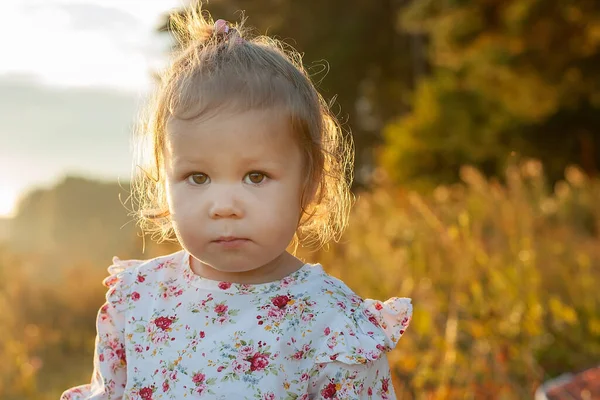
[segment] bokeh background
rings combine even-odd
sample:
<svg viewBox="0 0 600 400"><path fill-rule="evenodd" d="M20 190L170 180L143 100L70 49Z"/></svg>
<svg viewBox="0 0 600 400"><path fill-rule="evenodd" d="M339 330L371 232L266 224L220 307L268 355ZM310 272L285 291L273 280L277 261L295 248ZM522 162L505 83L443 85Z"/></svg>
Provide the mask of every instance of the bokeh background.
<svg viewBox="0 0 600 400"><path fill-rule="evenodd" d="M319 262L363 296L383 299L392 296L411 296L416 307L413 323L390 358L399 399L527 399L542 382L567 372L574 372L600 364L600 3L595 0L212 0L207 7L216 17L238 21L244 9L250 26L280 38L299 49L315 82L355 140L357 149L355 193L357 198L349 228L340 242L318 251L300 250L308 261ZM179 0L3 0L0 4L0 254L0 399L56 399L64 388L90 381L95 316L106 292L100 283L114 254L123 258L151 257L175 250L177 246L144 241L128 213L131 135L136 116L173 44L165 13L186 4Z"/></svg>

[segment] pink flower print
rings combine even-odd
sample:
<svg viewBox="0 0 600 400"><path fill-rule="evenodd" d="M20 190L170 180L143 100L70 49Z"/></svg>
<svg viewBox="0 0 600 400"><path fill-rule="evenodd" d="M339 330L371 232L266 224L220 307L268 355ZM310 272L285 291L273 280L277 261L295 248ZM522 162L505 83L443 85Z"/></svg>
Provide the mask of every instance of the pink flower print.
<svg viewBox="0 0 600 400"><path fill-rule="evenodd" d="M355 386L357 392L359 393L363 393L364 385L362 382L357 385L359 386ZM348 390L347 388L346 391Z"/></svg>
<svg viewBox="0 0 600 400"><path fill-rule="evenodd" d="M283 319L285 317L286 313L285 309L273 307L271 307L268 312L267 316L275 321L279 321Z"/></svg>
<svg viewBox="0 0 600 400"><path fill-rule="evenodd" d="M251 367L250 363L242 359L236 359L231 364L232 368L237 375L242 374L246 372L251 369Z"/></svg>
<svg viewBox="0 0 600 400"><path fill-rule="evenodd" d="M174 320L174 318L170 317L161 317L163 316L156 318L154 321L155 325L162 330L165 331L170 328L170 327Z"/></svg>
<svg viewBox="0 0 600 400"><path fill-rule="evenodd" d="M360 296L356 295L352 295L350 298L352 304L357 305L361 304L363 300Z"/></svg>
<svg viewBox="0 0 600 400"><path fill-rule="evenodd" d="M302 319L304 322L308 322L314 319L314 314L310 313L307 313L302 315Z"/></svg>
<svg viewBox="0 0 600 400"><path fill-rule="evenodd" d="M225 315L222 315L218 316L217 321L219 324L223 325L229 321L229 317L226 313Z"/></svg>
<svg viewBox="0 0 600 400"><path fill-rule="evenodd" d="M139 393L140 397L144 400L152 400L153 393L153 389L150 387L145 387L141 389L140 388Z"/></svg>
<svg viewBox="0 0 600 400"><path fill-rule="evenodd" d="M334 383L330 383L321 391L321 395L326 399L332 399L334 398L337 391L336 386Z"/></svg>
<svg viewBox="0 0 600 400"><path fill-rule="evenodd" d="M300 378L301 383L302 382L305 382L309 380L310 377L308 373L303 373Z"/></svg>
<svg viewBox="0 0 600 400"><path fill-rule="evenodd" d="M123 347L116 349L116 355L119 360L123 362L127 361L126 360L126 353Z"/></svg>
<svg viewBox="0 0 600 400"><path fill-rule="evenodd" d="M281 287L284 288L288 286L292 283L293 283L294 279L289 277L285 277L281 282Z"/></svg>
<svg viewBox="0 0 600 400"><path fill-rule="evenodd" d="M159 344L165 342L169 340L169 336L168 332L162 331L157 331L155 332L154 332L151 338L152 343L155 344Z"/></svg>
<svg viewBox="0 0 600 400"><path fill-rule="evenodd" d="M206 299L201 301L201 307L206 307L206 306L208 302L213 300L212 294L209 294Z"/></svg>
<svg viewBox="0 0 600 400"><path fill-rule="evenodd" d="M304 355L304 351L300 350L298 351L292 355L292 358L296 360L298 360L302 359Z"/></svg>
<svg viewBox="0 0 600 400"><path fill-rule="evenodd" d="M369 315L369 318L368 318L371 323L377 326L379 326L379 324L377 320L373 315Z"/></svg>
<svg viewBox="0 0 600 400"><path fill-rule="evenodd" d="M217 372L222 372L225 368L224 366L220 366L217 368Z"/></svg>
<svg viewBox="0 0 600 400"><path fill-rule="evenodd" d="M332 335L327 341L327 346L331 349L333 349L337 344L337 337L336 335Z"/></svg>
<svg viewBox="0 0 600 400"><path fill-rule="evenodd" d="M202 395L205 390L206 390L207 386L204 384L200 384L195 388L195 392L199 395Z"/></svg>
<svg viewBox="0 0 600 400"><path fill-rule="evenodd" d="M107 343L107 347L111 350L107 354L108 360L113 360L112 366L113 370L126 363L126 353L123 344L116 340L112 340Z"/></svg>
<svg viewBox="0 0 600 400"><path fill-rule="evenodd" d="M324 333L327 337L329 335L331 331L329 327L326 327L324 331Z"/></svg>
<svg viewBox="0 0 600 400"><path fill-rule="evenodd" d="M133 292L131 295L131 299L134 301L136 301L140 299L140 294L137 292Z"/></svg>
<svg viewBox="0 0 600 400"><path fill-rule="evenodd" d="M275 400L275 394L272 392L268 392L263 395L263 400Z"/></svg>
<svg viewBox="0 0 600 400"><path fill-rule="evenodd" d="M103 285L107 287L111 287L115 285L118 280L117 276L113 275L113 276L108 277L103 281Z"/></svg>
<svg viewBox="0 0 600 400"><path fill-rule="evenodd" d="M389 378L383 378L382 381L382 391L385 393L389 393Z"/></svg>
<svg viewBox="0 0 600 400"><path fill-rule="evenodd" d="M162 388L163 392L167 392L168 391L170 387L168 381L164 381L162 385Z"/></svg>
<svg viewBox="0 0 600 400"><path fill-rule="evenodd" d="M204 331L200 331L200 338L205 338L205 332Z"/></svg>
<svg viewBox="0 0 600 400"><path fill-rule="evenodd" d="M239 349L239 353L240 355L245 357L250 356L255 353L253 346L247 345L248 346L243 346Z"/></svg>
<svg viewBox="0 0 600 400"><path fill-rule="evenodd" d="M381 303L376 303L375 305L375 309L377 310L381 310L383 309L383 305L382 307Z"/></svg>
<svg viewBox="0 0 600 400"><path fill-rule="evenodd" d="M250 369L253 371L261 371L265 369L269 364L268 357L265 355L258 352L250 359L251 365Z"/></svg>
<svg viewBox="0 0 600 400"><path fill-rule="evenodd" d="M193 375L192 380L196 385L203 383L205 379L205 375L201 373L197 373Z"/></svg>
<svg viewBox="0 0 600 400"><path fill-rule="evenodd" d="M231 287L231 283L229 282L219 282L218 287L223 290L226 290L230 288Z"/></svg>
<svg viewBox="0 0 600 400"><path fill-rule="evenodd" d="M281 296L277 296L272 299L272 304L277 307L281 309L283 308L287 305L290 300L290 299L288 296L284 295L279 295Z"/></svg>
<svg viewBox="0 0 600 400"><path fill-rule="evenodd" d="M372 396L373 392L371 387L369 387L368 390L368 395L371 396Z"/></svg>
<svg viewBox="0 0 600 400"><path fill-rule="evenodd" d="M215 305L214 311L218 314L223 314L227 312L228 308L228 306L222 303Z"/></svg>
<svg viewBox="0 0 600 400"><path fill-rule="evenodd" d="M137 276L137 282L142 283L145 281L145 277L143 275L139 274Z"/></svg>

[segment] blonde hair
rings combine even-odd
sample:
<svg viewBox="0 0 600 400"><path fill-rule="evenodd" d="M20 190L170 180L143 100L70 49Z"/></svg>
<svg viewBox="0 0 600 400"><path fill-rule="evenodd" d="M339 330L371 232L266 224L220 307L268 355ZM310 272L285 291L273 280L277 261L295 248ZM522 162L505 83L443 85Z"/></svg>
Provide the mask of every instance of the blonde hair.
<svg viewBox="0 0 600 400"><path fill-rule="evenodd" d="M191 120L222 109L241 111L256 109L281 108L289 114L293 131L303 152L306 172L302 201L301 216L295 238L303 245L323 245L340 237L346 227L352 198L349 187L352 180L353 148L351 137L343 132L338 122L326 103L316 90L302 64L301 57L294 49L275 39L265 36L250 37L242 22L228 28L227 32L216 30L211 16L198 4L188 8L184 14L175 13L170 16L171 28L179 44L168 67L160 74L157 87L139 123L136 144L138 148L137 167L134 173L132 194L133 211L143 232L152 234L152 238L159 241L175 239L165 193L164 145L167 125L171 118Z"/></svg>

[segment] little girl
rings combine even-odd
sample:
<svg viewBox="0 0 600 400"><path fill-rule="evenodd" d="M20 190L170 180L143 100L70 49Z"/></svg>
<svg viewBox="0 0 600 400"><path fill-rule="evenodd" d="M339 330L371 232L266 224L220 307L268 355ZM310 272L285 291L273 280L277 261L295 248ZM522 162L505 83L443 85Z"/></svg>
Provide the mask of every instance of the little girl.
<svg viewBox="0 0 600 400"><path fill-rule="evenodd" d="M393 298L385 302L361 299L340 281L326 274L321 266L304 263L286 250L299 241L323 244L338 237L345 226L350 200L348 177L352 161L351 146L303 69L299 55L267 37L247 38L241 26L231 26L223 20L213 22L196 8L183 18L172 17L182 48L162 77L143 127L140 142L146 145L151 161L136 180L142 225L167 239L174 235L184 250L148 261L122 261L115 258L105 283L109 289L98 315L93 377L90 384L69 389L60 397L64 400L87 399L395 399L386 353L394 348L410 321L412 310L409 298Z"/></svg>

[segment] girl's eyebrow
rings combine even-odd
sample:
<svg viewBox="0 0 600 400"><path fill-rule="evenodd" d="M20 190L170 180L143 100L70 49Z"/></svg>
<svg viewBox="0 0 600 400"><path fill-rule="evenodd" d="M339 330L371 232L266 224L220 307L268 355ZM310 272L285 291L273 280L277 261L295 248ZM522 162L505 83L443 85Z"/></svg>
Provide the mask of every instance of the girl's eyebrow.
<svg viewBox="0 0 600 400"><path fill-rule="evenodd" d="M286 160L282 159L268 159L253 157L238 157L239 164L244 166L249 169L256 168L278 168L286 165ZM172 166L176 168L201 168L210 167L211 161L200 158L195 158L183 157L173 157Z"/></svg>
<svg viewBox="0 0 600 400"><path fill-rule="evenodd" d="M191 159L187 157L183 157L179 156L181 157L173 157L172 163L171 164L176 167L182 167L197 166L205 163L205 161L200 159Z"/></svg>
<svg viewBox="0 0 600 400"><path fill-rule="evenodd" d="M282 160L268 159L270 160L264 159L247 158L241 160L242 163L249 166L257 165L262 166L278 166L283 165L285 164L285 160L281 159Z"/></svg>

